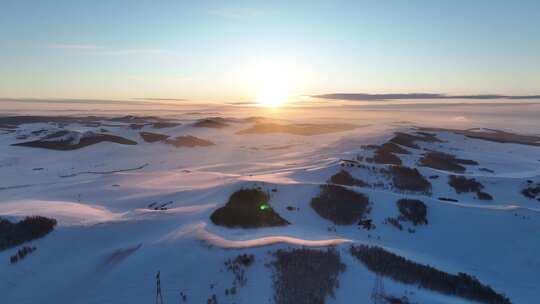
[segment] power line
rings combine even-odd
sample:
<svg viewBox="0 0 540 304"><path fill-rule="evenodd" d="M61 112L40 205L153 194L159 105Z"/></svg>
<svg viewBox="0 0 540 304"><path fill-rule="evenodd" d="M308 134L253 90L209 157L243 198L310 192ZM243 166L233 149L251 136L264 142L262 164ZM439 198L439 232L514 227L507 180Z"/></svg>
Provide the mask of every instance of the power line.
<svg viewBox="0 0 540 304"><path fill-rule="evenodd" d="M156 275L156 304L164 304L163 299L161 292L160 274L160 271L158 271Z"/></svg>
<svg viewBox="0 0 540 304"><path fill-rule="evenodd" d="M375 280L373 288L371 295L371 299L373 304L384 304L386 303L385 299L385 295L383 279L378 273L375 278Z"/></svg>

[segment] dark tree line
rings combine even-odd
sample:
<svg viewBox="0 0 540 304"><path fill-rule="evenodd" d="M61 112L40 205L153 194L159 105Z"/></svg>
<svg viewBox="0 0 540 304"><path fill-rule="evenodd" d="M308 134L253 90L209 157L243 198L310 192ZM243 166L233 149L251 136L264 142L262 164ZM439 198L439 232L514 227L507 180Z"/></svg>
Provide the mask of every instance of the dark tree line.
<svg viewBox="0 0 540 304"><path fill-rule="evenodd" d="M40 216L31 216L33 217L28 217L16 223L13 223L5 219L0 219L0 251L22 244L29 241L43 237L53 230L57 223L55 219L48 218Z"/></svg>
<svg viewBox="0 0 540 304"><path fill-rule="evenodd" d="M370 270L399 282L407 284L413 284L423 288L447 294L485 303L496 304L511 304L511 302L505 295L495 292L490 286L482 284L474 277L465 273L451 274L441 271L428 265L420 264L397 255L375 246L360 245L356 246L352 245L349 252L360 261Z"/></svg>
<svg viewBox="0 0 540 304"><path fill-rule="evenodd" d="M36 250L37 248L34 246L24 246L18 250L16 254L10 257L10 263L13 264L14 264L23 259L29 254Z"/></svg>

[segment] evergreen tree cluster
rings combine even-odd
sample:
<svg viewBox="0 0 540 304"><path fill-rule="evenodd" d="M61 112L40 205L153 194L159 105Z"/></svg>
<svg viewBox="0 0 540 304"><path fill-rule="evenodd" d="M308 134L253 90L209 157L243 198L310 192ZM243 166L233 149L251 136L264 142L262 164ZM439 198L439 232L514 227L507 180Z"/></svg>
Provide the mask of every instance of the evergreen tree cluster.
<svg viewBox="0 0 540 304"><path fill-rule="evenodd" d="M400 213L400 217L411 222L416 226L417 225L428 224L427 215L427 207L422 201L414 199L401 199L396 202L396 204Z"/></svg>
<svg viewBox="0 0 540 304"><path fill-rule="evenodd" d="M366 266L370 270L399 282L416 285L423 288L484 303L495 304L511 304L511 302L505 295L495 292L490 286L482 284L474 277L464 273L452 274L446 273L428 265L420 264L397 255L376 246L360 245L350 247L350 253Z"/></svg>
<svg viewBox="0 0 540 304"><path fill-rule="evenodd" d="M48 218L40 216L30 216L16 223L12 223L11 221L4 219L0 219L0 251L22 244L29 241L43 237L53 230L57 223L55 219Z"/></svg>

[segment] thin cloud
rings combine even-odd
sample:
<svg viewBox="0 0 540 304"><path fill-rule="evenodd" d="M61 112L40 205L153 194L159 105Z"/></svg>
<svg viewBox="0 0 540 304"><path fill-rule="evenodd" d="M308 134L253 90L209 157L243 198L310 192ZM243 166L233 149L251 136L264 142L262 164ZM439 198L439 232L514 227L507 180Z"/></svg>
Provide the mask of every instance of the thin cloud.
<svg viewBox="0 0 540 304"><path fill-rule="evenodd" d="M152 55L157 55L161 54L170 53L170 51L160 49L144 48L113 48L101 46L93 44L81 44L59 43L55 43L53 44L49 44L47 47L51 49L70 50L88 52L95 54L104 55L143 55L147 54Z"/></svg>
<svg viewBox="0 0 540 304"><path fill-rule="evenodd" d="M312 95L310 97L324 99L343 100L366 101L402 100L419 99L466 99L483 100L506 99L515 99L519 100L524 99L540 99L540 95L502 95L492 94L470 95L452 95L433 93L399 93L379 94L357 93L333 93L329 94Z"/></svg>
<svg viewBox="0 0 540 304"><path fill-rule="evenodd" d="M188 99L170 98L131 98L132 100L136 100L153 101L188 101Z"/></svg>
<svg viewBox="0 0 540 304"><path fill-rule="evenodd" d="M239 102L228 102L225 104L232 105L242 106L247 105L257 105L258 103L250 101L241 101Z"/></svg>
<svg viewBox="0 0 540 304"><path fill-rule="evenodd" d="M145 55L143 54L157 55L166 53L166 51L159 49L110 49L99 53L109 55Z"/></svg>
<svg viewBox="0 0 540 304"><path fill-rule="evenodd" d="M172 83L171 84L179 82L191 81L194 78L187 76L180 75L160 76L156 76L136 75L131 75L126 78L132 81L147 82Z"/></svg>
<svg viewBox="0 0 540 304"><path fill-rule="evenodd" d="M252 18L257 17L263 15L263 13L261 10L250 8L222 8L218 9L210 10L209 13L211 15L217 16L229 19L239 19Z"/></svg>
<svg viewBox="0 0 540 304"><path fill-rule="evenodd" d="M93 44L60 44L54 43L56 44L52 44L48 45L48 48L55 49L78 50L96 50L101 49L103 48Z"/></svg>
<svg viewBox="0 0 540 304"><path fill-rule="evenodd" d="M97 105L144 105L148 104L148 101L142 100L127 100L105 99L72 99L68 98L56 99L27 98L4 98L0 97L0 102L10 102L31 103L35 103L39 104L43 103L48 104L52 103L63 104L74 104ZM170 105L170 103L156 101L155 105Z"/></svg>

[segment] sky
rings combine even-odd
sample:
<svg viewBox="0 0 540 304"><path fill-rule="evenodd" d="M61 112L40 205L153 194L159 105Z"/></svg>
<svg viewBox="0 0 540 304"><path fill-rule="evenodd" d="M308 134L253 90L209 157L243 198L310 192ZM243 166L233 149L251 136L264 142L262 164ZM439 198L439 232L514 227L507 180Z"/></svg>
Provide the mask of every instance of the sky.
<svg viewBox="0 0 540 304"><path fill-rule="evenodd" d="M0 0L0 98L23 98L133 99L142 98L208 101L247 102L263 98L302 98L309 95L345 93L389 94L410 93L540 95L540 1L436 1L216 1L98 0L94 1L64 0Z"/></svg>

